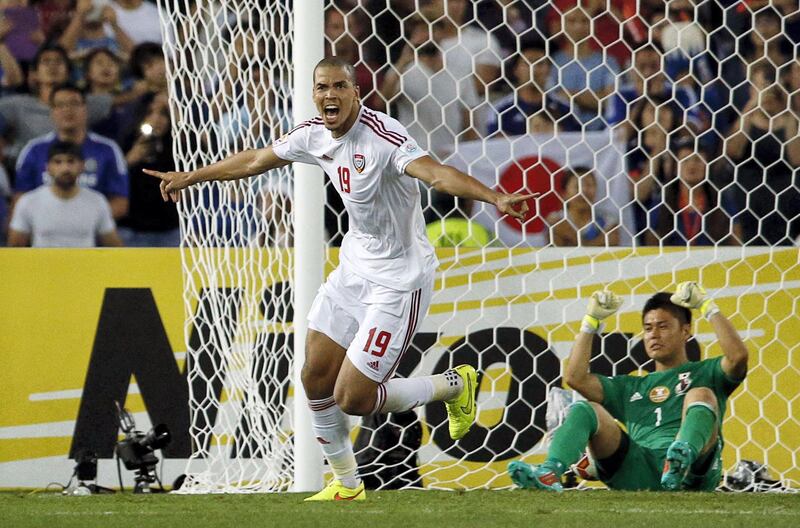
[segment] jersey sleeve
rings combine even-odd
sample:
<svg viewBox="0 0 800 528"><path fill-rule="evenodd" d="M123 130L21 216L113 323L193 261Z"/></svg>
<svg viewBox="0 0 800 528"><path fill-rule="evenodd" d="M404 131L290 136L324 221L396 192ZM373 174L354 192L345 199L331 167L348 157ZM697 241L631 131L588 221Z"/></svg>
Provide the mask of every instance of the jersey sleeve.
<svg viewBox="0 0 800 528"><path fill-rule="evenodd" d="M394 167L398 174L404 174L409 163L424 156L428 155L407 132L403 129L402 134L405 140L399 147L393 148L389 155L389 163Z"/></svg>
<svg viewBox="0 0 800 528"><path fill-rule="evenodd" d="M129 180L127 164L123 153L118 145L115 142L111 147L111 160L107 167L108 175L105 193L108 196L118 196L129 197Z"/></svg>
<svg viewBox="0 0 800 528"><path fill-rule="evenodd" d="M32 219L29 195L22 195L18 201L14 209L11 221L9 225L10 229L17 232L29 234L32 232Z"/></svg>
<svg viewBox="0 0 800 528"><path fill-rule="evenodd" d="M100 195L97 200L98 206L98 215L96 229L96 235L103 235L108 234L114 231L116 227L108 201Z"/></svg>
<svg viewBox="0 0 800 528"><path fill-rule="evenodd" d="M310 142L310 137L313 126L307 121L297 126L285 135L273 142L272 147L275 154L280 158L287 161L314 164L316 163L315 158L308 153Z"/></svg>
<svg viewBox="0 0 800 528"><path fill-rule="evenodd" d="M723 356L719 356L719 357L707 360L710 364L709 367L712 373L712 378L714 382L714 386L713 388L717 394L721 393L727 396L731 394L740 385L743 380L737 380L727 375L722 368L721 363Z"/></svg>
<svg viewBox="0 0 800 528"><path fill-rule="evenodd" d="M616 419L625 422L625 409L624 405L625 397L629 376L619 376L609 377L600 375L596 375L603 388L603 399L602 406Z"/></svg>
<svg viewBox="0 0 800 528"><path fill-rule="evenodd" d="M37 152L26 145L17 161L14 186L16 192L28 192L38 187L41 183L37 177L37 168L41 166L37 156Z"/></svg>

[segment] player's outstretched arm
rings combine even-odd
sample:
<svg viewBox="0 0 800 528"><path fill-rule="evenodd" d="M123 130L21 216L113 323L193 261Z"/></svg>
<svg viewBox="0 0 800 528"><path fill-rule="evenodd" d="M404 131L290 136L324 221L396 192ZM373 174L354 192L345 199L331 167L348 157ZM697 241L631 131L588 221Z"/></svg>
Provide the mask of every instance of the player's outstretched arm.
<svg viewBox="0 0 800 528"><path fill-rule="evenodd" d="M272 169L287 165L291 162L278 158L271 145L263 148L246 150L232 155L220 161L193 171L183 172L174 171L166 172L144 169L143 172L154 177L161 179L161 188L162 198L166 201L171 198L174 202L178 200L178 191L197 183L207 181L220 181L240 179L260 174Z"/></svg>
<svg viewBox="0 0 800 528"><path fill-rule="evenodd" d="M564 377L566 384L590 401L602 403L604 398L604 393L602 385L598 378L590 372L590 365L593 337L602 330L602 320L616 312L622 304L622 300L614 293L606 290L593 293L589 301L586 314L582 321L581 330L576 339L569 356Z"/></svg>
<svg viewBox="0 0 800 528"><path fill-rule="evenodd" d="M676 291L670 298L673 303L686 308L699 310L701 314L710 322L718 339L724 355L721 364L723 371L733 379L743 379L747 374L748 350L738 333L728 318L723 315L712 299L701 286L694 282L690 281L679 284Z"/></svg>
<svg viewBox="0 0 800 528"><path fill-rule="evenodd" d="M506 194L497 192L487 187L476 179L450 166L442 164L434 160L429 156L424 156L409 163L405 170L406 174L423 181L438 191L463 198L481 201L495 205L499 211L523 221L529 210L526 200L537 196L539 194Z"/></svg>

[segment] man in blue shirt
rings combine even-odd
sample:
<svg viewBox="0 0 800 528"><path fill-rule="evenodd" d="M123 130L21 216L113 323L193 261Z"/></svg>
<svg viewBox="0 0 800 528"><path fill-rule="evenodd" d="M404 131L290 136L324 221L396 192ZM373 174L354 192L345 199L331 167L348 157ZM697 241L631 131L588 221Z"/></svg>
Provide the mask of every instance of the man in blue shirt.
<svg viewBox="0 0 800 528"><path fill-rule="evenodd" d="M115 220L126 215L128 207L129 181L127 167L124 156L119 147L113 140L88 131L86 100L84 94L74 86L66 84L55 88L51 94L50 101L52 118L55 125L55 131L33 139L26 144L18 157L16 169L15 200L23 193L52 182L47 170L47 154L50 147L56 140L69 142L80 145L85 162L85 167L77 182L80 186L92 189L107 197Z"/></svg>

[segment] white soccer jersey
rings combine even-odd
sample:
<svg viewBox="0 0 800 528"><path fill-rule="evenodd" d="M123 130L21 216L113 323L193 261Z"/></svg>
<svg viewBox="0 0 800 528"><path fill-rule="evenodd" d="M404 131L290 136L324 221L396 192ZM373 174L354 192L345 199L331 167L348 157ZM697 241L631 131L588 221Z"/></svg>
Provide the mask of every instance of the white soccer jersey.
<svg viewBox="0 0 800 528"><path fill-rule="evenodd" d="M426 154L408 134L403 125L385 114L362 107L357 120L345 135L335 139L319 117L302 123L272 145L276 155L285 160L319 165L328 176L340 195L349 216L349 230L344 238L340 252L340 264L354 273L368 280L396 290L408 291L421 287L426 273L436 268L437 262L434 251L427 238L421 206L418 181L404 173L407 164Z"/></svg>

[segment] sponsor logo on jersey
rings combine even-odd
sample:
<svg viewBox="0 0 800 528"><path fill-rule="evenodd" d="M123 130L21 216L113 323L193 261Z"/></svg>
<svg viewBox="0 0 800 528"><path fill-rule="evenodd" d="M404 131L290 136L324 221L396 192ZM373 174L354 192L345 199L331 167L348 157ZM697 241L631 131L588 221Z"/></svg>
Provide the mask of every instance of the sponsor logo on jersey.
<svg viewBox="0 0 800 528"><path fill-rule="evenodd" d="M367 367L373 370L378 371L379 369L379 362L380 361L377 360L373 361L367 362Z"/></svg>
<svg viewBox="0 0 800 528"><path fill-rule="evenodd" d="M412 142L409 142L405 144L404 148L406 152L411 153L417 150L418 148L416 144Z"/></svg>
<svg viewBox="0 0 800 528"><path fill-rule="evenodd" d="M679 373L679 381L675 388L675 394L680 395L686 393L691 386L692 382L691 377L691 372Z"/></svg>
<svg viewBox="0 0 800 528"><path fill-rule="evenodd" d="M664 386L658 386L650 390L649 399L654 403L661 403L668 399L670 395L670 389Z"/></svg>
<svg viewBox="0 0 800 528"><path fill-rule="evenodd" d="M365 167L365 157L361 154L354 154L353 159L354 166L357 172L361 173Z"/></svg>
<svg viewBox="0 0 800 528"><path fill-rule="evenodd" d="M637 391L631 397L629 401L632 402L637 401L643 399L642 395Z"/></svg>

